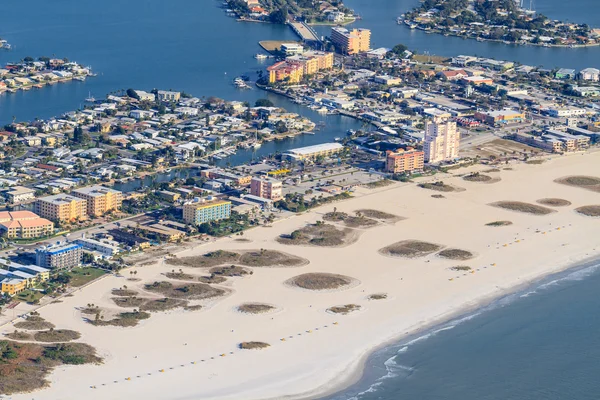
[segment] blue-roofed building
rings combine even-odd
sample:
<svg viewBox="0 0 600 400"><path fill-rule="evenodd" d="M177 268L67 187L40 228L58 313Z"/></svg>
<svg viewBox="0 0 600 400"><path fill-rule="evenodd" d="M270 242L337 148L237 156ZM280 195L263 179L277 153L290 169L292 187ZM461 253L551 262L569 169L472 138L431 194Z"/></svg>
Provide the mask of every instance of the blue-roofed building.
<svg viewBox="0 0 600 400"><path fill-rule="evenodd" d="M36 264L41 267L52 269L65 269L72 268L81 264L83 252L83 248L80 244L74 243L57 243L56 245L43 247L36 250Z"/></svg>

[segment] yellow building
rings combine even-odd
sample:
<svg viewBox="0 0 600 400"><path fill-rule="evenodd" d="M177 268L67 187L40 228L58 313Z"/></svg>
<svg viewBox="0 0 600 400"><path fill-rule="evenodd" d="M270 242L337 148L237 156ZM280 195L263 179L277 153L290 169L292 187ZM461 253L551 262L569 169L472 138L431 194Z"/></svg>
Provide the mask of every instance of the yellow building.
<svg viewBox="0 0 600 400"><path fill-rule="evenodd" d="M10 296L13 296L21 292L27 288L27 284L26 280L17 279L11 278L5 278L2 282L1 289L3 294L6 294Z"/></svg>
<svg viewBox="0 0 600 400"><path fill-rule="evenodd" d="M356 54L370 50L370 41L371 31L367 29L354 29L351 31L345 28L339 27L333 27L330 38L332 42L341 53L351 55Z"/></svg>
<svg viewBox="0 0 600 400"><path fill-rule="evenodd" d="M308 51L300 55L290 56L285 60L298 63L302 65L304 75L311 75L317 73L318 71L330 69L333 67L334 58L334 54L330 52L312 51Z"/></svg>
<svg viewBox="0 0 600 400"><path fill-rule="evenodd" d="M155 192L160 198L164 200L172 203L175 202L181 198L181 194L164 190L162 191Z"/></svg>
<svg viewBox="0 0 600 400"><path fill-rule="evenodd" d="M73 190L72 194L77 197L86 200L87 204L87 214L92 217L101 216L107 212L113 210L118 210L122 207L123 196L122 192L101 186L91 186Z"/></svg>
<svg viewBox="0 0 600 400"><path fill-rule="evenodd" d="M229 201L208 198L207 200L202 199L188 203L183 205L183 218L186 223L197 225L208 222L229 218L231 214L231 202Z"/></svg>
<svg viewBox="0 0 600 400"><path fill-rule="evenodd" d="M267 68L269 75L269 82L273 83L277 82L298 83L302 80L304 73L303 65L297 62L285 60L278 62Z"/></svg>
<svg viewBox="0 0 600 400"><path fill-rule="evenodd" d="M63 194L58 194L60 195L49 196L37 199L35 203L35 212L42 217L54 221L72 221L78 219L82 220L87 218L87 202L85 199Z"/></svg>

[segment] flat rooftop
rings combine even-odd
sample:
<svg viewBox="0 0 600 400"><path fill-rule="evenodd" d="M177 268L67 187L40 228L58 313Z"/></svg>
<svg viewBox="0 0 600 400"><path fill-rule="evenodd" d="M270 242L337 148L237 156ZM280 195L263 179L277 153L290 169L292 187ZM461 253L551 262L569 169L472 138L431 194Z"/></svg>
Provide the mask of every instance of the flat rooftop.
<svg viewBox="0 0 600 400"><path fill-rule="evenodd" d="M92 186L88 187L85 187L73 190L73 192L85 195L94 197L103 196L107 194L107 193L111 193L116 194L121 192L113 189L102 186Z"/></svg>

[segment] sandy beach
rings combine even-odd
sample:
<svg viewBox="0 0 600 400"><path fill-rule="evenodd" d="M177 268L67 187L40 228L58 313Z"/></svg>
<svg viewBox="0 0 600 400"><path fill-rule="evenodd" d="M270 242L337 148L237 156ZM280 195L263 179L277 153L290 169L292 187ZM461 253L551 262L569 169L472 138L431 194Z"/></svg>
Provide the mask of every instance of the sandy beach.
<svg viewBox="0 0 600 400"><path fill-rule="evenodd" d="M60 328L81 332L80 341L95 347L104 364L60 367L49 375L50 387L33 393L7 396L12 399L128 399L135 397L147 399L313 399L348 385L358 377L363 360L377 347L498 297L526 283L600 255L600 219L576 213L578 207L600 204L600 192L553 182L562 177L576 175L599 176L600 152L552 158L541 165L513 164L483 174L493 177L492 183L466 181L459 175L491 169L481 166L452 170L452 174L421 179L425 182L440 181L465 190L438 192L418 187L415 183L398 183L378 189L358 188L350 200L327 205L273 224L248 231L243 236L202 243L176 254L180 258L216 251L275 250L309 260L306 265L283 267L246 267L252 274L229 278L225 282L211 286L225 290L225 296L193 302L203 306L201 310L192 311L181 309L155 313L135 327L95 326L85 322L79 309L91 303L104 309L119 311L112 300L111 290L124 286L148 298L157 297L143 286L159 280L180 283L163 275L173 270L192 275L206 275L208 270L167 264L163 255L153 264L133 268L139 281L129 281L129 270L122 271L122 277L108 276L57 303L40 308L40 315ZM320 220L334 209L353 216L357 210L377 210L404 218L397 221L376 219L377 225L352 229L353 242L337 247L286 244L276 239ZM352 279L352 284L336 289L315 291L290 286L289 279L307 273L339 274ZM380 250L401 241L420 241L438 245L440 249L411 259L387 254ZM541 216L498 208L490 203L509 201L539 205L538 199L566 199L571 205L542 206L553 211ZM237 307L247 302L273 305L270 311L255 315L238 312ZM437 255L441 249L460 249L472 253L472 259L454 260ZM271 346L260 350L239 350L238 343L251 341L266 342ZM328 308L352 304L359 307L345 315L332 313ZM485 226L493 221L512 221L511 226ZM15 331L11 323L2 327L2 334ZM326 223L349 230L341 221ZM372 294L385 294L382 299L369 299Z"/></svg>

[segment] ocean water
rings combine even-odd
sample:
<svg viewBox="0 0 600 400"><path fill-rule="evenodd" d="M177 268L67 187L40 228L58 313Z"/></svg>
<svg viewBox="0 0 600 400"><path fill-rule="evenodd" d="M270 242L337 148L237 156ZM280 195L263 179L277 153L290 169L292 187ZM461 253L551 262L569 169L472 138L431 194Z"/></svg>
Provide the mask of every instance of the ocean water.
<svg viewBox="0 0 600 400"><path fill-rule="evenodd" d="M363 377L357 384L342 392L325 398L327 400L530 400L596 400L600 398L600 334L600 298L598 294L600 287L600 259L592 263L552 276L517 293L506 296L481 309L460 317L376 352L368 359Z"/></svg>

